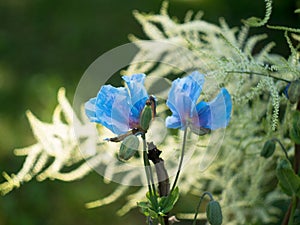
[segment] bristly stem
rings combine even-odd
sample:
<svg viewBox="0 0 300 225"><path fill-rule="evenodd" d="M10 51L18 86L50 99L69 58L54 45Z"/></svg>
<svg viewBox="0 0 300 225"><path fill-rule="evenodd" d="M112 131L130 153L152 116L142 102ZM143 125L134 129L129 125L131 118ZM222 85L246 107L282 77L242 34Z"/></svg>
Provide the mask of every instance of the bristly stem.
<svg viewBox="0 0 300 225"><path fill-rule="evenodd" d="M186 125L184 132L182 147L181 153L180 160L178 167L178 168L174 182L172 187L171 192L175 189L179 176L179 175L181 171L184 155L185 147L186 143L187 131L187 127Z"/></svg>
<svg viewBox="0 0 300 225"><path fill-rule="evenodd" d="M211 193L209 192L204 192L200 198L200 200L197 206L194 218L193 223L192 225L196 225L196 222L199 210L203 200L206 194L207 195L210 197L210 201L214 200L213 199L213 197Z"/></svg>

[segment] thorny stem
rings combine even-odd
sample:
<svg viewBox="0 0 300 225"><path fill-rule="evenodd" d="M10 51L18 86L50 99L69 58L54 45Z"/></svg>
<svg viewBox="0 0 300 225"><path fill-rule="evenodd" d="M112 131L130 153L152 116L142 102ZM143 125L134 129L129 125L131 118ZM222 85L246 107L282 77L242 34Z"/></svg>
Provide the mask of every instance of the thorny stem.
<svg viewBox="0 0 300 225"><path fill-rule="evenodd" d="M179 176L179 175L181 171L184 155L185 147L186 143L187 131L187 127L186 125L184 132L182 147L181 153L180 160L178 167L178 168L174 182L172 187L171 192L175 189Z"/></svg>
<svg viewBox="0 0 300 225"><path fill-rule="evenodd" d="M211 193L209 192L204 192L200 198L200 200L197 206L194 218L193 223L192 225L196 225L196 222L199 210L202 202L206 194L207 195L210 197L210 201L214 200L213 199L213 197Z"/></svg>

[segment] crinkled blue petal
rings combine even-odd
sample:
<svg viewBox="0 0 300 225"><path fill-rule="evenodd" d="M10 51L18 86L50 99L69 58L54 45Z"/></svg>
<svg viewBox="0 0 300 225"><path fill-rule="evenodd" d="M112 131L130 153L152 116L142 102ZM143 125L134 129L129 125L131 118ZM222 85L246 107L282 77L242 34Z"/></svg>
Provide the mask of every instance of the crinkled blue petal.
<svg viewBox="0 0 300 225"><path fill-rule="evenodd" d="M126 83L128 89L131 102L130 119L131 123L139 123L139 120L140 114L143 109L148 98L148 95L146 90L144 86L144 82L146 75L144 74L135 74L131 76L124 76L122 77L123 79Z"/></svg>
<svg viewBox="0 0 300 225"><path fill-rule="evenodd" d="M217 95L215 99L208 103L202 101L202 102L198 103L196 108L198 113L198 124L194 124L194 126L196 126L206 128L213 130L215 130L219 128L225 128L228 124L230 120L232 108L232 104L230 95L226 89L222 88L218 95Z"/></svg>
<svg viewBox="0 0 300 225"><path fill-rule="evenodd" d="M197 71L196 71L183 78L179 78L173 81L168 97L168 99L166 103L172 112L174 114L178 115L180 118L182 126L183 128L185 125L187 120L193 116L195 109L196 103L199 97L202 90L202 87L204 83L204 76Z"/></svg>
<svg viewBox="0 0 300 225"><path fill-rule="evenodd" d="M87 116L89 117L90 121L99 123L111 130L114 133L118 135L125 133L129 130L129 123L130 105L128 101L129 97L127 90L124 87L116 88L110 85L104 85L98 93L97 97L90 100L85 104Z"/></svg>
<svg viewBox="0 0 300 225"><path fill-rule="evenodd" d="M91 122L99 122L98 118L96 116L96 110L95 108L96 98L92 98L87 102L85 104L85 112L87 116Z"/></svg>

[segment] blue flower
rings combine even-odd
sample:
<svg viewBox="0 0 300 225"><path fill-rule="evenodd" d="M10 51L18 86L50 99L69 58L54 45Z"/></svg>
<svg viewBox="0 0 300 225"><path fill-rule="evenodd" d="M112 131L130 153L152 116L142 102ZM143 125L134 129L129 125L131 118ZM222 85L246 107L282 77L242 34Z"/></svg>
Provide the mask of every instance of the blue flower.
<svg viewBox="0 0 300 225"><path fill-rule="evenodd" d="M299 79L292 81L288 83L288 84L285 88L283 92L286 96L289 99L290 103L294 104L300 101L300 79Z"/></svg>
<svg viewBox="0 0 300 225"><path fill-rule="evenodd" d="M226 89L222 88L216 97L210 102L206 102L202 101L198 102L205 80L203 75L196 71L186 77L177 79L172 82L171 89L168 96L167 105L170 109L173 115L166 118L166 127L175 129L177 128L184 129L188 126L195 132L201 134L203 130L209 131L210 130L215 130L219 128L224 128L228 125L231 116L232 104L230 95Z"/></svg>
<svg viewBox="0 0 300 225"><path fill-rule="evenodd" d="M124 134L131 129L140 127L139 126L140 121L139 121L141 113L145 105L148 98L147 92L144 86L145 74L136 74L131 76L124 76L122 77L126 84L126 87L119 87L117 88L110 85L106 85L102 86L96 97L91 99L85 103L85 110L86 114L91 122L95 122L101 124L109 129L114 133L118 135Z"/></svg>
<svg viewBox="0 0 300 225"><path fill-rule="evenodd" d="M291 84L290 82L289 82L284 89L283 92L286 97L289 98L288 94L288 90Z"/></svg>

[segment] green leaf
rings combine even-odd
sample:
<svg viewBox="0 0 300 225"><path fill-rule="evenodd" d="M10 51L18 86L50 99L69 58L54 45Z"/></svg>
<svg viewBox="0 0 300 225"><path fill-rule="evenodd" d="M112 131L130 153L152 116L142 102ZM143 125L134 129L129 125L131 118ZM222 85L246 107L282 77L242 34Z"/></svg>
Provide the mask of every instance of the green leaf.
<svg viewBox="0 0 300 225"><path fill-rule="evenodd" d="M157 203L158 201L158 199L156 199L157 197L153 195L150 195L150 192L147 192L146 195L147 199L148 199L150 204L151 204L153 211L154 209L157 213L159 211L158 207L159 207Z"/></svg>
<svg viewBox="0 0 300 225"><path fill-rule="evenodd" d="M290 129L289 132L291 140L295 142L296 144L300 144L300 112L298 111L294 111L292 115L292 120L290 125Z"/></svg>
<svg viewBox="0 0 300 225"><path fill-rule="evenodd" d="M279 185L284 193L288 195L288 196L292 196L296 195L296 196L300 197L300 180L299 176L295 174L290 163L287 159L282 159L278 164L276 170L276 174L279 181Z"/></svg>
<svg viewBox="0 0 300 225"><path fill-rule="evenodd" d="M142 213L146 216L150 216L152 218L158 218L158 213L157 213L152 209L150 204L148 203L150 202L139 202L137 203L138 207L140 207Z"/></svg>
<svg viewBox="0 0 300 225"><path fill-rule="evenodd" d="M161 211L164 215L165 214L171 211L176 203L179 197L179 190L177 186L169 195L165 197L161 197L159 203L159 207L161 208L160 213Z"/></svg>

